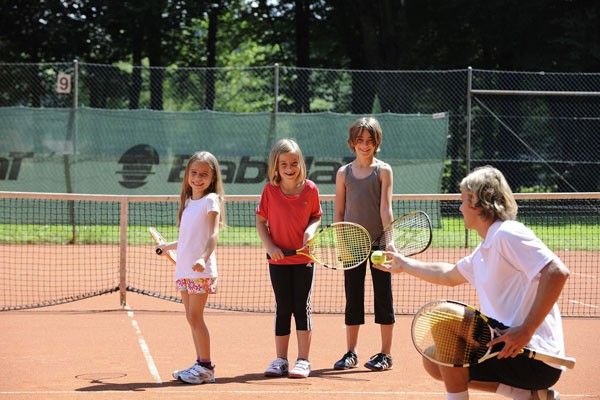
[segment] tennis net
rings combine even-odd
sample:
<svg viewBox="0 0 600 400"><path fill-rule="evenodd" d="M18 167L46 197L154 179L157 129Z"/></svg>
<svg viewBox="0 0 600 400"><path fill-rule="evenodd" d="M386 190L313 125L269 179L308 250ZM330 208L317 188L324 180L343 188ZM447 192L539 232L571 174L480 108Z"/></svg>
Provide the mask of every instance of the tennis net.
<svg viewBox="0 0 600 400"><path fill-rule="evenodd" d="M147 228L154 225L168 241L177 238L176 220L178 196L125 196L0 192L0 310L25 309L59 304L113 292L120 292L121 303L125 304L127 292L135 292L171 301L181 301L173 282L173 266L154 254L154 244ZM572 273L560 298L561 311L565 316L600 317L600 193L547 193L543 194L517 194L520 220L529 226L568 266ZM274 302L264 250L256 233L254 212L259 196L226 196L227 226L221 230L217 252L219 279L218 294L209 297L209 308L258 312L274 312ZM427 212L432 218L434 229L432 246L417 259L454 262L472 251L480 240L474 232L465 231L459 209L459 194L443 195L394 195L393 201L394 216L418 209ZM393 275L395 311L399 314L412 314L423 304L434 299L453 299L477 305L476 295L469 284L451 288L433 285L404 274ZM343 313L345 304L342 272L317 267L313 292L313 312L318 313ZM333 215L333 196L325 195L321 197L324 214L322 224L331 224ZM365 312L373 314L373 297L370 276L367 272L365 300Z"/></svg>

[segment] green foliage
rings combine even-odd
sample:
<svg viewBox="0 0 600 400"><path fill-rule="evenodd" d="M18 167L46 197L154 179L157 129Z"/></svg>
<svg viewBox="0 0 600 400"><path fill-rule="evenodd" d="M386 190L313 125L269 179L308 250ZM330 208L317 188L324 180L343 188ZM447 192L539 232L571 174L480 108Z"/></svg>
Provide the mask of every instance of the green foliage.
<svg viewBox="0 0 600 400"><path fill-rule="evenodd" d="M541 193L556 192L557 186L557 185L544 186L540 185L535 185L533 186L522 186L518 188L517 192L520 193Z"/></svg>
<svg viewBox="0 0 600 400"><path fill-rule="evenodd" d="M565 71L598 71L600 60L598 21L600 17L600 2L531 0L525 3L516 1L442 2L431 0L398 2L394 0L377 1L355 0L306 0L305 5L309 13L307 22L310 33L310 66L361 69L434 69L463 68L469 65L490 69ZM228 0L224 1L154 0L135 0L124 2L101 2L86 0L71 2L51 0L40 2L8 2L2 9L0 20L2 31L0 60L12 62L45 62L79 60L110 64L117 61L130 61L134 53L141 52L142 59L157 49L163 65L206 66L206 47L209 13L217 12L217 65L226 66L231 53L246 41L277 50L264 52L265 58L244 59L245 66L260 63L294 65L298 56L296 30L297 2L291 0L269 1Z"/></svg>
<svg viewBox="0 0 600 400"><path fill-rule="evenodd" d="M239 47L223 58L224 65L231 68L225 71L217 83L216 90L220 94L215 105L215 109L221 109L233 112L258 112L271 109L273 104L272 68L235 68L241 66L259 64L276 51L275 46L263 46L253 42L249 41L241 43Z"/></svg>

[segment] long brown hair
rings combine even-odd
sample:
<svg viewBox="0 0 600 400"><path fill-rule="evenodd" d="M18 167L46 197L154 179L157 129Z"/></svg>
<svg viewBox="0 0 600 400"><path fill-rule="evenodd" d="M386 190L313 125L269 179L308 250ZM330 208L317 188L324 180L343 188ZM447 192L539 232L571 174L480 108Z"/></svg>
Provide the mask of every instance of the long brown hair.
<svg viewBox="0 0 600 400"><path fill-rule="evenodd" d="M355 152L356 141L365 129L369 134L374 143L375 153L377 153L382 142L382 134L383 134L381 126L378 120L372 117L362 117L358 119L349 127L347 143L352 152Z"/></svg>
<svg viewBox="0 0 600 400"><path fill-rule="evenodd" d="M225 223L224 194L224 190L221 171L219 163L215 156L209 152L205 151L201 151L193 154L188 161L182 182L178 214L178 225L180 224L182 215L188 199L192 197L192 189L188 181L191 165L197 162L206 163L213 171L213 178L211 183L204 194L215 193L218 195L220 206L219 218L222 225Z"/></svg>

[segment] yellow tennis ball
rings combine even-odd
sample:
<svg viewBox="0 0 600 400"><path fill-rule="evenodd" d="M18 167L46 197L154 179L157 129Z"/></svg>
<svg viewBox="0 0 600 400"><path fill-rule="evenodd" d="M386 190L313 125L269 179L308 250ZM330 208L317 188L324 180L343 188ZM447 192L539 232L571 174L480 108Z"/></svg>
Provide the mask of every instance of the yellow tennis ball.
<svg viewBox="0 0 600 400"><path fill-rule="evenodd" d="M383 251L374 251L371 256L371 262L375 264L381 264L385 263L386 259L384 254Z"/></svg>

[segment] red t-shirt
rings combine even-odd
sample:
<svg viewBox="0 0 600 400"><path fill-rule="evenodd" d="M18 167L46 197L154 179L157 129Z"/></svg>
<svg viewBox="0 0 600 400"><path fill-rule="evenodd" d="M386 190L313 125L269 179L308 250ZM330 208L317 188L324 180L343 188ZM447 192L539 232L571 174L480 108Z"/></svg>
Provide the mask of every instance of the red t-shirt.
<svg viewBox="0 0 600 400"><path fill-rule="evenodd" d="M297 195L287 195L282 192L279 187L268 183L264 187L259 204L255 213L266 219L273 243L281 249L297 250L303 246L304 232L310 220L322 215L318 189L314 182L306 179L303 191ZM277 261L269 260L270 264L303 264L311 261L308 257L301 255L293 255Z"/></svg>

